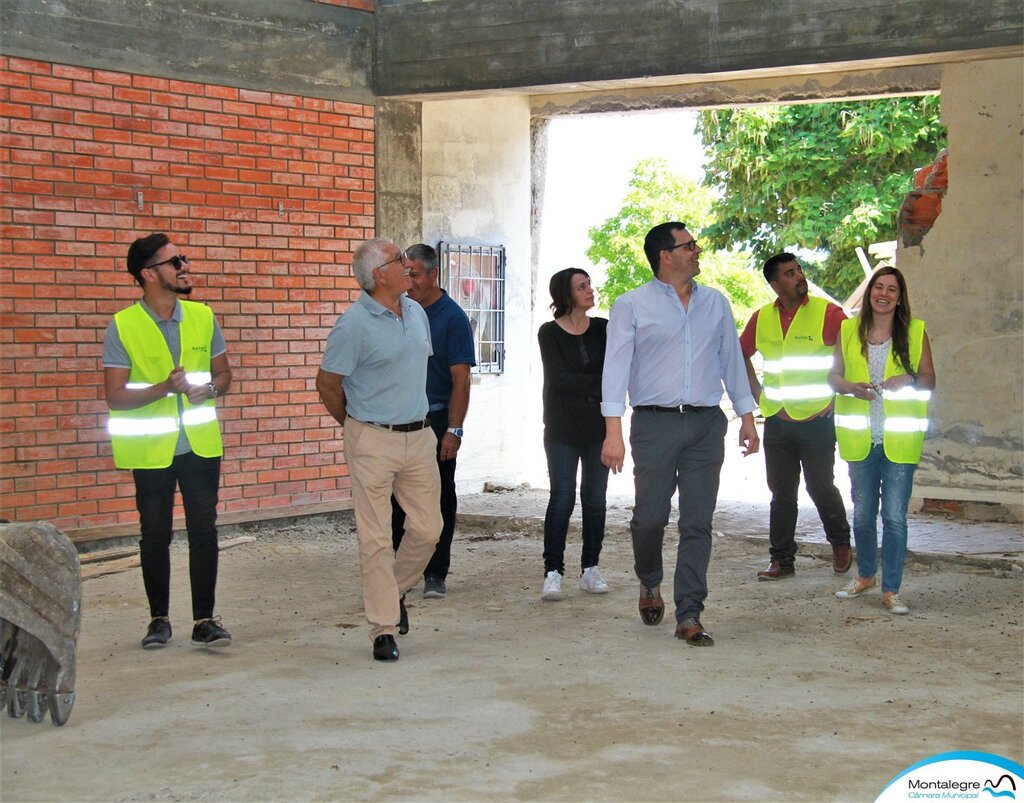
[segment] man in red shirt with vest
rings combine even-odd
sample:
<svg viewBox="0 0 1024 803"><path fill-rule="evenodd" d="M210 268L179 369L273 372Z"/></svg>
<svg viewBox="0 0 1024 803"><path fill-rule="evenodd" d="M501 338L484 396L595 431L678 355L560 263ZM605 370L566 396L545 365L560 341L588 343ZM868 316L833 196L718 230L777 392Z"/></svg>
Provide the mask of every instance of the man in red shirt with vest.
<svg viewBox="0 0 1024 803"><path fill-rule="evenodd" d="M797 549L795 538L799 482L802 468L806 487L817 509L833 553L833 571L844 574L851 566L850 529L842 497L834 485L835 435L832 392L827 380L840 327L846 316L839 306L808 295L808 284L795 255L783 252L770 257L764 264L763 275L776 294L778 299L755 312L746 326L740 341L752 392L765 419L763 443L768 487L772 493L769 528L771 565L756 574L759 581L771 581L793 576ZM764 358L764 385L759 382L751 362L752 355L759 350Z"/></svg>

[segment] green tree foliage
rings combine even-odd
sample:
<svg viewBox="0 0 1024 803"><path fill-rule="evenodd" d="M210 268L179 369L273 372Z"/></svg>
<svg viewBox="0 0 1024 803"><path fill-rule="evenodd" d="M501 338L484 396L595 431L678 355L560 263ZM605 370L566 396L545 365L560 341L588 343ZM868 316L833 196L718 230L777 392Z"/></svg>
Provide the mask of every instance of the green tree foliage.
<svg viewBox="0 0 1024 803"><path fill-rule="evenodd" d="M826 255L812 279L836 297L846 297L864 277L854 247L896 239L896 216L905 195L911 189L914 170L933 161L946 142L946 132L939 119L939 97L933 96L838 103L773 106L700 112L696 129L706 148L705 185L721 190L710 210L715 220L703 232L709 243L720 248L739 246L749 248L758 263L777 251L794 247L822 250Z"/></svg>
<svg viewBox="0 0 1024 803"><path fill-rule="evenodd" d="M593 264L605 264L606 280L600 288L601 305L608 310L618 296L649 281L653 275L643 251L643 241L651 227L662 222L676 220L685 223L695 238L702 239L704 230L712 222L711 209L715 199L715 191L672 173L663 159L642 159L634 168L622 208L616 215L588 231L591 244L585 254ZM753 310L765 303L772 294L766 289L759 272L749 270L750 254L725 250L718 251L708 248L700 255L701 271L698 281L721 290L731 301L738 326L743 326Z"/></svg>

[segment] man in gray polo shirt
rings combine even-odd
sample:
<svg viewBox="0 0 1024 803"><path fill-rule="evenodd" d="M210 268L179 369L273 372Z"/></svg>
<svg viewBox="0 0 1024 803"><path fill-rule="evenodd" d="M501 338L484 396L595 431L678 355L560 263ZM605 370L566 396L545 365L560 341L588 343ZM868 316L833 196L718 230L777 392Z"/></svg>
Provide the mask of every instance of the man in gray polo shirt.
<svg viewBox="0 0 1024 803"><path fill-rule="evenodd" d="M426 390L427 359L432 353L428 318L420 305L405 296L412 284L405 254L390 240L377 238L359 245L353 256L353 272L363 292L355 303L340 317L329 335L315 385L328 412L344 427L344 452L350 475L359 544L364 604L375 660L394 661L400 657L394 634L408 632L408 619L404 604L404 593L414 586L434 551L443 524L438 504L440 483L435 454L437 442L429 423ZM393 552L391 526L392 492L406 512L406 533L398 552Z"/></svg>

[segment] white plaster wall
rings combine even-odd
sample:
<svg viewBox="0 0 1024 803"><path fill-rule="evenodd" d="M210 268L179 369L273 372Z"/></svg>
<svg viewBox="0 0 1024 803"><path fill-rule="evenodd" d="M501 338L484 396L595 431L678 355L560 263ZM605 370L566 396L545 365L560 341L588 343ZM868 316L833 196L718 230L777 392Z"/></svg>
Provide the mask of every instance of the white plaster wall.
<svg viewBox="0 0 1024 803"><path fill-rule="evenodd" d="M1024 315L1024 108L1024 62L1020 58L945 65L941 81L942 116L949 133L949 187L938 219L920 246L897 250L896 263L907 277L914 315L927 321L939 384L932 405L932 428L915 482L915 497L1023 504L1022 451L1024 444Z"/></svg>
<svg viewBox="0 0 1024 803"><path fill-rule="evenodd" d="M447 241L505 246L507 260L505 306L505 374L481 376L474 379L464 441L459 455L458 482L461 491L479 490L486 479L512 485L526 480L543 451L541 442L523 434L535 432L540 415L540 397L529 394L531 362L535 340L532 301L533 276L530 225L530 105L526 96L506 96L482 99L460 99L422 103L423 234L425 242Z"/></svg>

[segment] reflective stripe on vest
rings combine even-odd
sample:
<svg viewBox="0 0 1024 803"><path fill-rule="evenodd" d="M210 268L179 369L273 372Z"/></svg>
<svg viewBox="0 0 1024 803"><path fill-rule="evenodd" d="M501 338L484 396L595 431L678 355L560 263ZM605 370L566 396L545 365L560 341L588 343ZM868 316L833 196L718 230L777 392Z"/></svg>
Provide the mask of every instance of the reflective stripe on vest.
<svg viewBox="0 0 1024 803"><path fill-rule="evenodd" d="M119 468L164 468L171 464L182 426L193 451L200 456L215 457L224 454L214 400L210 399L199 405L188 403L187 396L181 395L182 411L179 418L179 394L171 393L140 408L110 412L108 430L111 436L115 466ZM165 339L158 326L139 303L114 315L118 333L131 361L128 389L146 388L164 382L175 366ZM190 384L203 385L211 382L210 351L214 325L212 311L201 303L181 301L182 317L179 327L182 366Z"/></svg>
<svg viewBox="0 0 1024 803"><path fill-rule="evenodd" d="M785 335L782 332L780 313L774 302L758 310L755 337L756 348L764 357L762 392L759 404L763 416L771 416L782 410L794 421L806 420L826 409L832 401L833 393L826 379L833 363L832 348L823 342L823 328L828 302L819 298L809 298L806 304L799 307Z"/></svg>
<svg viewBox="0 0 1024 803"><path fill-rule="evenodd" d="M928 405L932 391L908 386L894 391L882 391L884 415L883 443L886 457L894 463L914 464L919 463L925 434L928 428ZM842 459L853 462L865 459L871 450L870 405L869 401L845 395L836 395L835 420L837 441ZM843 321L840 333L845 369L845 378L851 382L870 382L867 360L861 349L858 318ZM918 370L922 351L925 327L921 319L912 319L908 333L910 358L913 372ZM906 373L902 366L898 368L891 347L885 369L884 379Z"/></svg>

